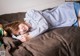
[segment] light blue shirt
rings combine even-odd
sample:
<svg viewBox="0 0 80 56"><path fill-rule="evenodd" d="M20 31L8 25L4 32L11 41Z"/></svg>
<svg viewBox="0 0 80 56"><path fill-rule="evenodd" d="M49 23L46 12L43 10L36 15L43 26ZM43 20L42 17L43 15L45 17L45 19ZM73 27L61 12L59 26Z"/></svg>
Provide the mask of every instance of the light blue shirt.
<svg viewBox="0 0 80 56"><path fill-rule="evenodd" d="M31 24L32 27L30 32L28 33L33 37L35 37L49 29L51 29L61 27L72 26L77 20L76 14L75 13L74 6L72 2L65 2L65 3L57 7L52 9L53 10L46 10L42 12L43 11L33 10L28 10L24 19L24 21L30 24Z"/></svg>

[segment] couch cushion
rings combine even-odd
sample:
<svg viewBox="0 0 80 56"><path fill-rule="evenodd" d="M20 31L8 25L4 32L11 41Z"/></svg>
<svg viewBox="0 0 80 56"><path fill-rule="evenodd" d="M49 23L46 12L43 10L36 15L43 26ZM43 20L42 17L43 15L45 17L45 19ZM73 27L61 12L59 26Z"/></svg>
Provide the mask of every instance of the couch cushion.
<svg viewBox="0 0 80 56"><path fill-rule="evenodd" d="M22 21L25 16L25 12L21 12L17 13L13 13L9 14L0 15L0 23L4 24L9 23L13 21L20 20Z"/></svg>

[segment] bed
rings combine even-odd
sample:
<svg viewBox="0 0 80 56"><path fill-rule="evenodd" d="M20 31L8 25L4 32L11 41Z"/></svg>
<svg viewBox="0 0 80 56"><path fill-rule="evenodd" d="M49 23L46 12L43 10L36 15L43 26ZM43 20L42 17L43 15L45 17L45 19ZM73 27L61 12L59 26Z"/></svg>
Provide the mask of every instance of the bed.
<svg viewBox="0 0 80 56"><path fill-rule="evenodd" d="M5 51L5 55L8 56L80 56L80 52L79 54L80 50L80 28L76 27L72 27L74 26L70 27L65 27L53 29L46 32L34 38L33 38L30 40L26 42L22 43L18 40L12 39L12 38L8 36L9 37L3 37L2 39L3 43L0 47L0 51ZM22 21L25 16L25 12L21 12L17 13L14 13L1 15L0 18L0 23L4 25L11 22L15 21L20 20ZM53 9L51 8L47 9L49 10Z"/></svg>

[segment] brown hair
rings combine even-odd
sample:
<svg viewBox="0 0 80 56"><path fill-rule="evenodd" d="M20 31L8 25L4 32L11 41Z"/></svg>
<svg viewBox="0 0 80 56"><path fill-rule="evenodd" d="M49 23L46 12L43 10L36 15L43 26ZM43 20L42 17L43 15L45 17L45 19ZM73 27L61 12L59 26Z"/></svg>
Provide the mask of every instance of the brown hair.
<svg viewBox="0 0 80 56"><path fill-rule="evenodd" d="M26 23L23 21L15 21L13 22L12 22L4 26L4 28L7 32L9 36L10 35L11 37L12 32L15 36L17 34L13 32L18 31L19 27L18 29L19 24L24 23L22 24L26 24L29 28L30 30L31 26L27 23Z"/></svg>

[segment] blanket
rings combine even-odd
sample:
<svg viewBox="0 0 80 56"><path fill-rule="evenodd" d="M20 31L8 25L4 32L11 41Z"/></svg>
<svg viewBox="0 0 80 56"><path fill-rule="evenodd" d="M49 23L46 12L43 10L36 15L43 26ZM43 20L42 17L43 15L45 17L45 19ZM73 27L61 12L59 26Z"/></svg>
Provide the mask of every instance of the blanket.
<svg viewBox="0 0 80 56"><path fill-rule="evenodd" d="M34 38L27 42L21 43L19 41L17 42L10 38L4 37L3 40L4 44L0 47L0 51L3 50L5 51L5 55L8 56L80 56L80 52L79 54L80 50L80 28L70 27L65 27L61 28L58 28L42 34Z"/></svg>

